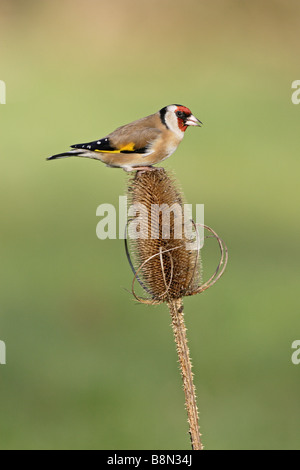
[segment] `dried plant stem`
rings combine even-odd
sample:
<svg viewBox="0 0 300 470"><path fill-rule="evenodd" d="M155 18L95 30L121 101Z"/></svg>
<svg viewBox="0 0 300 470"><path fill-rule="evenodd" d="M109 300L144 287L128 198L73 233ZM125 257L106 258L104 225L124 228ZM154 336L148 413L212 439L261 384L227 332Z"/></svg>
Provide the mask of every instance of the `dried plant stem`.
<svg viewBox="0 0 300 470"><path fill-rule="evenodd" d="M172 320L172 325L179 359L184 388L186 407L188 418L192 446L193 450L203 450L199 428L198 417L198 410L196 400L196 392L193 380L192 366L187 341L185 321L184 322L183 304L182 299L173 299L168 302L168 304Z"/></svg>

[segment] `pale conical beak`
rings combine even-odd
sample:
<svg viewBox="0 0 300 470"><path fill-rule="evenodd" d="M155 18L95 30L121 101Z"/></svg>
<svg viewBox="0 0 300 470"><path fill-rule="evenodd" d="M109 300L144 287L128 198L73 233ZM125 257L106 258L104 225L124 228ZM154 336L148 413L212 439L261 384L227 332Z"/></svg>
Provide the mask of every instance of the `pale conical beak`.
<svg viewBox="0 0 300 470"><path fill-rule="evenodd" d="M190 115L186 121L185 120L185 125L189 126L193 126L200 127L204 124L193 115L191 115L191 117Z"/></svg>

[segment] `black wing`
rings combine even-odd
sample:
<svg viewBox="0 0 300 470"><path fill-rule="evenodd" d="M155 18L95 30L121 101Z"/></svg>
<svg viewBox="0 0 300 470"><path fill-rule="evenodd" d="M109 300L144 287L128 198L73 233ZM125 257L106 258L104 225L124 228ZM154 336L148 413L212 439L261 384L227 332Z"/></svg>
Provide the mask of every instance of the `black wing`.
<svg viewBox="0 0 300 470"><path fill-rule="evenodd" d="M120 148L113 146L109 137L99 139L99 140L81 144L76 144L71 146L71 148L88 150L97 152L110 153L137 153L142 154L147 153L148 149L145 147L140 149L136 149L134 144L131 143Z"/></svg>

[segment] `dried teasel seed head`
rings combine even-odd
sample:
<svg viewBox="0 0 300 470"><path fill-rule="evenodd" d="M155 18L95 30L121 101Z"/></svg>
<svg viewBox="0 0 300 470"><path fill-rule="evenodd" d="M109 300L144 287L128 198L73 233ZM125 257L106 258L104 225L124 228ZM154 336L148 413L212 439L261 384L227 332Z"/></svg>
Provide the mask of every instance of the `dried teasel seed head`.
<svg viewBox="0 0 300 470"><path fill-rule="evenodd" d="M133 179L129 180L129 202L128 235L130 251L134 260L135 280L137 279L150 297L150 303L168 302L175 299L179 299L187 295L193 295L198 287L200 280L200 262L199 249L195 249L195 243L196 231L190 218L185 214L182 195L173 178L169 176L163 168L156 168L149 171L138 171Z"/></svg>

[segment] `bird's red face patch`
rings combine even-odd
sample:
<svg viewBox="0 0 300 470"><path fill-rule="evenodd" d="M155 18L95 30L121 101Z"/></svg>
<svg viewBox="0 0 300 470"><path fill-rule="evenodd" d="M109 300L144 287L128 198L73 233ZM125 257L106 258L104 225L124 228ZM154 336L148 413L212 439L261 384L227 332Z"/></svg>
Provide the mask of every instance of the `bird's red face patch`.
<svg viewBox="0 0 300 470"><path fill-rule="evenodd" d="M178 126L181 131L184 132L186 131L188 127L185 123L188 117L192 115L192 113L189 108L182 106L178 106L176 110L176 114L178 121Z"/></svg>
<svg viewBox="0 0 300 470"><path fill-rule="evenodd" d="M181 111L185 113L186 115L190 116L192 113L190 109L186 107L182 106L178 106L180 107L177 107L177 111Z"/></svg>

